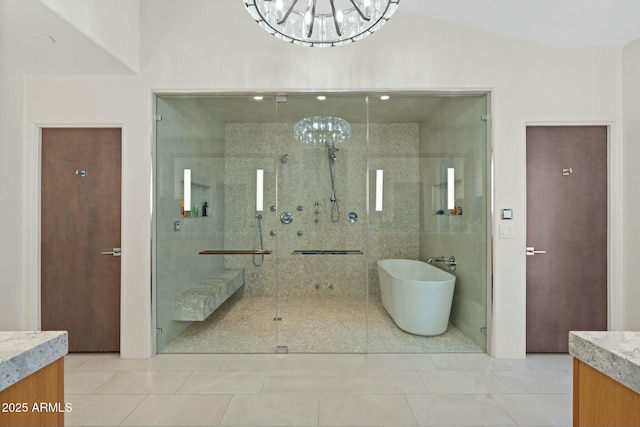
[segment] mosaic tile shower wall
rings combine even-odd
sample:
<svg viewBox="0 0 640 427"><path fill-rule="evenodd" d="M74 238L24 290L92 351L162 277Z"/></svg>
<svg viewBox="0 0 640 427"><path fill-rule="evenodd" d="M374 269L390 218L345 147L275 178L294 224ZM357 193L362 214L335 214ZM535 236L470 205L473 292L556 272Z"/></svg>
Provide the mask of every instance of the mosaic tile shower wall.
<svg viewBox="0 0 640 427"><path fill-rule="evenodd" d="M338 222L331 222L330 173L326 147L302 145L293 138L292 123L236 123L225 126L226 144L225 209L226 247L250 248L254 245L257 223L255 216L255 169L265 169L265 208L262 221L265 249L272 250L274 255L264 257L264 263L257 267L238 257L228 256L225 262L227 268L247 268L245 295L273 296L278 277L278 296L362 296L366 296L366 274L371 279L370 293L378 294L375 260L386 257L400 257L417 258L419 250L418 124L374 124L370 126L370 169L385 168L386 208L383 213L372 213L370 240L367 246L366 199L367 166L364 124L352 124L352 135L349 141L339 147L335 164L335 185L340 213ZM292 255L293 250L346 249L363 251L363 256L308 256ZM293 213L294 221L290 224L282 225L279 215L285 211ZM349 212L357 212L359 220L351 223L346 217ZM366 250L370 251L370 265L365 264ZM272 229L276 232L276 237L268 235ZM269 210L275 205L275 213Z"/></svg>

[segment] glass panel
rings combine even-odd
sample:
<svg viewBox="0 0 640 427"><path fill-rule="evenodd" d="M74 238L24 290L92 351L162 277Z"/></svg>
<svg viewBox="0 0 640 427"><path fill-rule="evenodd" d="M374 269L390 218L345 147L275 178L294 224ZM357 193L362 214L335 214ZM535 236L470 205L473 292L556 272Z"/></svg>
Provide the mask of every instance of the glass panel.
<svg viewBox="0 0 640 427"><path fill-rule="evenodd" d="M225 250L243 249L257 253L249 256L233 254L225 255L225 267L232 269L245 269L245 286L235 294L235 305L225 303L219 322L212 330L211 339L228 343L222 353L274 353L277 345L276 303L276 275L277 263L272 254L276 244L275 238L269 235L275 224L276 218L270 207L276 202L276 169L279 162L276 147L276 105L274 96L264 96L259 101L250 96L226 96L220 98L222 102L218 113L224 117L226 146L225 151ZM258 176L262 176L262 197L260 193Z"/></svg>
<svg viewBox="0 0 640 427"><path fill-rule="evenodd" d="M487 237L487 123L480 118L486 113L486 96L454 96L396 95L385 101L373 96L370 101L370 140L369 179L372 186L376 185L377 170L384 170L384 203L381 211L375 209L374 193L370 197L370 234L369 352L484 352L486 347ZM432 273L426 263L431 257L438 276L443 271L456 275L454 285L443 277L427 278ZM395 260L420 260L423 264L401 264ZM376 261L392 259L379 271ZM452 255L457 263L455 271L450 271Z"/></svg>
<svg viewBox="0 0 640 427"><path fill-rule="evenodd" d="M222 97L158 96L156 110L163 119L156 123L156 224L155 287L156 291L157 345L159 352L200 353L274 352L276 347L275 304L275 265L269 256L269 244L264 235L267 218L261 218L256 210L257 192L257 170L264 170L264 200L274 200L274 161L269 140L276 136L272 128L263 123L275 123L275 98L254 101L250 96ZM256 286L256 277L261 277L260 286Z"/></svg>
<svg viewBox="0 0 640 427"><path fill-rule="evenodd" d="M278 216L292 214L292 222L281 221L277 224L278 242L276 257L278 265L278 317L282 319L279 323L278 343L290 352L366 352L366 153L366 102L364 96L347 96L327 95L324 101L310 95L288 96L287 102L278 103L278 139L281 157L288 159L280 163L278 183ZM301 120L307 120L296 127Z"/></svg>
<svg viewBox="0 0 640 427"><path fill-rule="evenodd" d="M481 116L488 112L485 95L395 94L387 100L356 94L327 94L321 102L314 93L285 96L266 96L259 102L249 95L211 96L158 96L156 141L155 280L158 352L223 353L273 353L277 351L325 353L364 352L485 352L488 266L487 127ZM454 273L456 282L434 284L437 292L424 296L413 279L414 267L405 263L395 275L408 274L409 291L390 293L377 262L390 259L431 261L437 273ZM441 319L423 327L425 315ZM456 270L450 271L450 257L455 256ZM445 304L429 305L439 297Z"/></svg>

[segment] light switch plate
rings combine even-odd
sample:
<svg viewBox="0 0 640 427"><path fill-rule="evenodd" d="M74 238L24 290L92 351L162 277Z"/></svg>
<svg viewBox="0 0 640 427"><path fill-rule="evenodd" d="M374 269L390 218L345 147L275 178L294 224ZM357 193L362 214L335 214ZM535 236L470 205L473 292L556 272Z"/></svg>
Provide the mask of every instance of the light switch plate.
<svg viewBox="0 0 640 427"><path fill-rule="evenodd" d="M514 228L512 224L510 223L506 223L508 224L500 224L499 229L500 227L500 238L514 238Z"/></svg>
<svg viewBox="0 0 640 427"><path fill-rule="evenodd" d="M513 219L513 210L511 209L502 209L502 213L501 218L505 220L509 220Z"/></svg>

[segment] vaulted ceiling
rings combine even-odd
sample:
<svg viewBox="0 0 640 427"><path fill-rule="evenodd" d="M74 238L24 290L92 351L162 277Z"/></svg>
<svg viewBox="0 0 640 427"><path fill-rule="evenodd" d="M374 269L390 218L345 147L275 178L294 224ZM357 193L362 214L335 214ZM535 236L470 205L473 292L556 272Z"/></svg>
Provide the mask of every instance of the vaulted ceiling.
<svg viewBox="0 0 640 427"><path fill-rule="evenodd" d="M401 0L399 13L410 13L555 47L573 47L622 46L640 37L640 0ZM2 68L13 68L24 73L85 74L136 74L138 67L125 60L116 52L108 50L45 5L46 0L0 0L0 59ZM125 4L141 8L154 7L153 0L130 0ZM101 7L119 7L114 0L95 0L107 2ZM60 41L54 44L46 37L51 33ZM242 8L241 0L233 0L238 2L238 7ZM214 2L232 0L209 0Z"/></svg>
<svg viewBox="0 0 640 427"><path fill-rule="evenodd" d="M422 15L441 20L555 47L603 47L622 46L640 37L640 0L447 0L401 0L400 8L405 11Z"/></svg>

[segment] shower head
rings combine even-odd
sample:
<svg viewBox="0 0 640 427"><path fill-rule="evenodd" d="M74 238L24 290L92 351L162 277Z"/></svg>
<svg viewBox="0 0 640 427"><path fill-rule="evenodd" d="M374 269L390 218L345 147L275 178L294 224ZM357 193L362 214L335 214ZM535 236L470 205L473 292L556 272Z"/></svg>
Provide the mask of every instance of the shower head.
<svg viewBox="0 0 640 427"><path fill-rule="evenodd" d="M307 144L313 144L329 146L344 142L351 136L351 128L349 123L342 118L326 116L316 116L314 117L308 117L301 120L294 126L294 135L298 141Z"/></svg>
<svg viewBox="0 0 640 427"><path fill-rule="evenodd" d="M332 144L328 146L328 151L329 159L331 160L335 160L336 158L335 152L339 151L339 149L335 147L335 144Z"/></svg>

